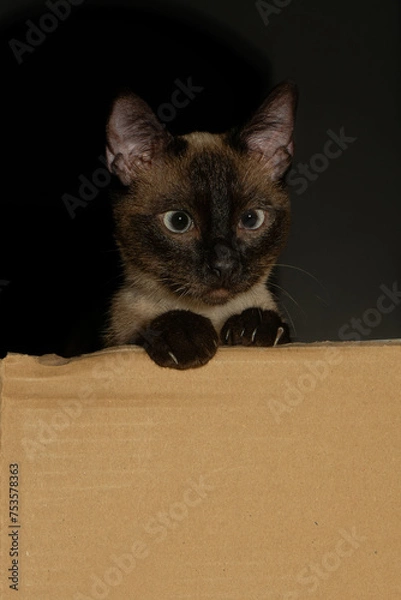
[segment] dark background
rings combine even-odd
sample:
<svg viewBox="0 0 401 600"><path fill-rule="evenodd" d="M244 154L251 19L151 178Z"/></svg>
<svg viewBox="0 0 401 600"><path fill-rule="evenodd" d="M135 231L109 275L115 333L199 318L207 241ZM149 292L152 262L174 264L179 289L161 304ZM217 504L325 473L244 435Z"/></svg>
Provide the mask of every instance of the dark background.
<svg viewBox="0 0 401 600"><path fill-rule="evenodd" d="M97 169L104 167L98 158L104 153L104 127L111 99L119 88L126 85L144 97L156 111L162 103L169 102L177 79L185 83L188 78L204 89L185 108L179 109L169 125L174 134L199 129L222 131L244 120L257 107L272 86L288 77L297 82L300 90L294 168L299 171L299 163L321 165L315 154L322 153L330 131L357 139L336 158L330 159L301 194L301 185L290 185L293 210L292 232L288 247L280 259L276 282L283 290L281 298L293 326L293 338L298 341L353 338L400 338L401 302L393 301L394 309L384 314L376 309L384 288L398 289L401 267L399 247L401 207L399 188L401 111L399 2L388 0L383 7L374 2L354 1L351 6L344 0L323 3L316 0L293 1L264 18L254 2L226 0L178 2L83 2L30 53L25 52L19 65L8 43L12 38L26 43L27 18L37 25L50 9L44 2L3 2L0 10L2 82L2 192L0 198L0 356L8 350L28 353L63 352L63 343L82 314L85 323L95 316L94 305L102 309L119 281L117 256L114 248L107 188L101 189L86 207L78 207L72 219L62 199L66 193L78 198L82 175L90 180Z"/></svg>

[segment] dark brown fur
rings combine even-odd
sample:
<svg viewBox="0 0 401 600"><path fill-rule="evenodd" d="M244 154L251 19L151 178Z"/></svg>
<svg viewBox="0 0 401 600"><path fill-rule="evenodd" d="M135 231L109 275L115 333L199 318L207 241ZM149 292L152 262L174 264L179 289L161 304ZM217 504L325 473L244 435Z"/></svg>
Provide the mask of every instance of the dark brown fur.
<svg viewBox="0 0 401 600"><path fill-rule="evenodd" d="M266 287L268 276L287 239L290 220L289 200L281 181L290 164L293 150L292 131L296 100L295 88L289 84L282 84L272 94L245 128L237 132L220 135L196 133L174 138L167 133L144 102L134 96L124 96L116 101L108 126L108 165L125 186L115 200L114 210L117 240L125 269L125 283L113 301L107 344L141 343L159 365L180 368L202 365L211 358L217 348L220 332L225 331L220 343L272 344L281 336L281 341L288 339L288 329L277 315L277 307ZM166 228L163 218L168 211L185 211L193 220L193 228L183 233L174 233ZM249 335L235 336L223 326L245 312L252 327ZM243 214L256 209L264 212L264 221L256 231L240 225ZM250 317L249 309L256 309L260 315L259 331L266 330L264 335L258 335L254 311ZM267 322L274 331L266 334ZM189 331L193 338L188 346Z"/></svg>

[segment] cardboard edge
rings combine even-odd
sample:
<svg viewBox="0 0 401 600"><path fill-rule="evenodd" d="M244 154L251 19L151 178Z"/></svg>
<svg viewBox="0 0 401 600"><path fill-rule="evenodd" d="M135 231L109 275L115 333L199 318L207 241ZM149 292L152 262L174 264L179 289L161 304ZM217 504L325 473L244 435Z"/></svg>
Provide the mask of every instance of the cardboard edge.
<svg viewBox="0 0 401 600"><path fill-rule="evenodd" d="M135 345L122 345L107 348L94 352L68 358L62 357L56 354L30 355L9 352L6 357L0 360L0 364L15 360L18 357L31 357L39 364L46 366L61 366L100 356L113 355L120 353L134 353L145 355L146 353L142 347ZM333 341L329 340L306 343L298 342L287 344L283 344L275 347L263 348L257 347L248 349L254 352L268 350L271 352L290 352L294 349L307 348L315 349L316 348L352 348L369 347L392 346L401 346L401 338L393 338L389 339L381 339L350 341ZM225 353L241 350L249 350L241 346L221 346L218 351ZM2 369L0 369L0 394L1 392Z"/></svg>

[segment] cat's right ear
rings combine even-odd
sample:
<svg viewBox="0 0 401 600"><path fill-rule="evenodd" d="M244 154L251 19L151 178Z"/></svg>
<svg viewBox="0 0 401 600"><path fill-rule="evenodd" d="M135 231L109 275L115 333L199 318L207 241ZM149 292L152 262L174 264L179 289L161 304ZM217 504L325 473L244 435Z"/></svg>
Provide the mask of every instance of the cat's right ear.
<svg viewBox="0 0 401 600"><path fill-rule="evenodd" d="M137 175L139 170L147 168L160 156L168 142L170 135L147 104L140 98L132 93L125 93L116 98L112 107L106 130L107 138L106 154L108 167L111 172L117 175L124 185L130 185Z"/></svg>

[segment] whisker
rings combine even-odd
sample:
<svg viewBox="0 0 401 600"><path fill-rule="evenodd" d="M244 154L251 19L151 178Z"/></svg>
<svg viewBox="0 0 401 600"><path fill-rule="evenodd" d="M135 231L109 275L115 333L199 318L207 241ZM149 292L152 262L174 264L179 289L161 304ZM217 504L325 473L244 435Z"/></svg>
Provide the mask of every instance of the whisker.
<svg viewBox="0 0 401 600"><path fill-rule="evenodd" d="M314 275L307 271L306 270L294 265L290 265L281 263L275 263L274 267L279 267L290 268L298 271L310 277L316 282L323 287L321 283Z"/></svg>
<svg viewBox="0 0 401 600"><path fill-rule="evenodd" d="M184 286L177 288L175 291L179 296L181 298L187 295L188 293L188 289L185 287Z"/></svg>
<svg viewBox="0 0 401 600"><path fill-rule="evenodd" d="M319 280L319 279L309 272L304 269L294 265L290 265L281 263L275 263L274 267L282 267L296 270L309 277L317 283L324 292L327 298L330 298L330 294L325 286ZM315 293L316 298L321 301L323 302L321 303L327 304L327 300L316 294Z"/></svg>
<svg viewBox="0 0 401 600"><path fill-rule="evenodd" d="M286 314L288 320L294 332L295 336L297 336L297 331L293 320L288 309L287 308L283 302L280 306L282 308L283 308Z"/></svg>
<svg viewBox="0 0 401 600"><path fill-rule="evenodd" d="M177 283L173 285L173 292L177 294L180 298L182 298L186 296L190 293L190 289L187 287L189 286L181 285Z"/></svg>
<svg viewBox="0 0 401 600"><path fill-rule="evenodd" d="M307 275L319 283L319 280L313 275L304 269L295 265L286 265L283 263L274 263L274 266L277 267L285 267L288 269L295 269L296 271L300 271L306 275Z"/></svg>
<svg viewBox="0 0 401 600"><path fill-rule="evenodd" d="M299 271L305 275L306 275L321 285L320 282L317 277L316 277L304 269L295 265L286 265L283 263L275 263L274 266L277 267L284 267L288 269L294 269L295 271Z"/></svg>
<svg viewBox="0 0 401 600"><path fill-rule="evenodd" d="M302 312L304 312L300 305L290 293L286 291L283 287L275 283L269 282L268 285L276 288L281 292L285 294Z"/></svg>
<svg viewBox="0 0 401 600"><path fill-rule="evenodd" d="M288 297L297 306L304 317L305 318L306 318L306 314L305 312L297 301L283 288L277 284L269 283L269 287L270 285L277 288L278 289ZM287 317L290 322L296 336L296 328L293 320L287 308L283 302L279 305L285 310Z"/></svg>

